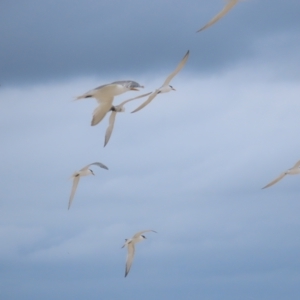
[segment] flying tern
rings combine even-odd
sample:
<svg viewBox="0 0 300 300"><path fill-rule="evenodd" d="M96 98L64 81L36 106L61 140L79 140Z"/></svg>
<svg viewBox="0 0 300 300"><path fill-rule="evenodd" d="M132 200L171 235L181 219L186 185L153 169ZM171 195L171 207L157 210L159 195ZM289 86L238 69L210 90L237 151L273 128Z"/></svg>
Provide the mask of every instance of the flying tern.
<svg viewBox="0 0 300 300"><path fill-rule="evenodd" d="M281 174L275 179L268 184L261 189L263 189L267 188L277 183L278 182L287 175L296 175L300 173L300 159L294 166Z"/></svg>
<svg viewBox="0 0 300 300"><path fill-rule="evenodd" d="M189 55L189 51L187 51L187 52L181 61L178 65L176 69L168 76L162 86L158 89L157 89L153 92L151 94L147 100L143 103L136 109L133 111L132 112L132 113L136 112L140 110L147 105L160 93L165 93L175 89L170 85L169 85L171 80L177 75L187 62Z"/></svg>
<svg viewBox="0 0 300 300"><path fill-rule="evenodd" d="M156 234L156 231L152 230L144 230L137 233L130 239L125 239L125 243L122 247L123 249L126 245L128 249L127 259L126 262L125 273L125 277L127 276L129 272L133 261L135 250L135 244L142 241L147 238L143 235L143 233L148 232L155 232Z"/></svg>
<svg viewBox="0 0 300 300"><path fill-rule="evenodd" d="M95 175L93 171L90 169L89 168L90 166L95 165L107 170L109 169L103 164L99 162L94 162L96 163L92 163L86 166L79 171L77 171L73 174L71 178L73 178L73 184L70 197L69 200L68 209L70 209L75 193L80 179L80 177L85 176L91 175Z"/></svg>
<svg viewBox="0 0 300 300"><path fill-rule="evenodd" d="M109 125L106 131L105 137L104 148L107 144L111 136L114 126L116 115L119 112L124 112L125 110L124 105L128 102L147 96L151 94L151 92L149 93L138 96L134 98L129 99L125 101L124 101L118 105L111 108L111 114L109 118Z"/></svg>
<svg viewBox="0 0 300 300"><path fill-rule="evenodd" d="M219 20L233 8L240 0L227 0L227 2L228 2L220 13L219 13L207 23L207 24L197 31L198 32L202 31L206 29L215 23Z"/></svg>
<svg viewBox="0 0 300 300"><path fill-rule="evenodd" d="M139 91L138 88L144 88L140 84L134 81L126 80L128 81L118 81L103 85L91 90L86 93L82 95L77 97L75 100L83 99L92 97L96 99L99 105L94 111L92 120L91 125L94 126L96 125L104 118L107 113L113 106L112 104L115 96L119 95L128 91Z"/></svg>

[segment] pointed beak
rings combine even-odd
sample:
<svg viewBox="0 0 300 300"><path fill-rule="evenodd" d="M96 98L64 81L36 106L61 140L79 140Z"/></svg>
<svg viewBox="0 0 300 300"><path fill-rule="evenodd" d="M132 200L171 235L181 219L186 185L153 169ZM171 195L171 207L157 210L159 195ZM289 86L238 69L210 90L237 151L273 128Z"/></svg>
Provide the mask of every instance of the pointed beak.
<svg viewBox="0 0 300 300"><path fill-rule="evenodd" d="M173 87L172 90L176 91L175 87L174 89Z"/></svg>

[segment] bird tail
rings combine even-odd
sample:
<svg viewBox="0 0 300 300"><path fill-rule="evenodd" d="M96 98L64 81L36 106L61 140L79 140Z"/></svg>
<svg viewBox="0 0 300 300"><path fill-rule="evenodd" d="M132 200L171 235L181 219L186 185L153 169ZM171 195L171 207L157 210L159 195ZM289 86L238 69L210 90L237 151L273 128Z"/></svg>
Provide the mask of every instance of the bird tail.
<svg viewBox="0 0 300 300"><path fill-rule="evenodd" d="M81 95L83 96L79 96L74 99L74 101L82 99L90 98L93 96L91 95L85 95L87 96Z"/></svg>
<svg viewBox="0 0 300 300"><path fill-rule="evenodd" d="M76 101L77 100L89 98L93 97L94 96L90 93L92 92L88 92L84 94L79 96L74 99Z"/></svg>

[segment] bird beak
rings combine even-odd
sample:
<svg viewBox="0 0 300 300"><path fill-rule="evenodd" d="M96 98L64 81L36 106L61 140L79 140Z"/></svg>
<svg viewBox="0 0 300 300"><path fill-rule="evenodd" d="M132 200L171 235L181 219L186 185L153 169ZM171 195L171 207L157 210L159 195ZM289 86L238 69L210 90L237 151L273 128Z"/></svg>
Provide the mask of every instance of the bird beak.
<svg viewBox="0 0 300 300"><path fill-rule="evenodd" d="M175 87L174 89L173 87L172 90L176 91Z"/></svg>

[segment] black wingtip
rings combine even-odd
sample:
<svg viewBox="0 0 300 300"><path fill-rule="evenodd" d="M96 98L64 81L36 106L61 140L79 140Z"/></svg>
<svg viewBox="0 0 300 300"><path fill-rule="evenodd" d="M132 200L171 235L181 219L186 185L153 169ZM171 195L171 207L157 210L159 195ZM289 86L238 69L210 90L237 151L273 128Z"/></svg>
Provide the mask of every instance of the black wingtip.
<svg viewBox="0 0 300 300"><path fill-rule="evenodd" d="M204 30L206 27L205 26L196 31L196 33L198 33Z"/></svg>

